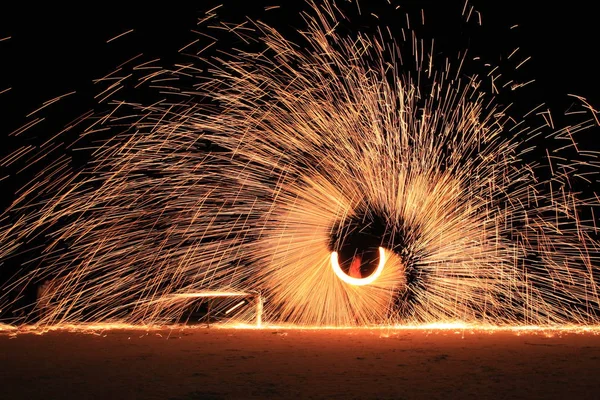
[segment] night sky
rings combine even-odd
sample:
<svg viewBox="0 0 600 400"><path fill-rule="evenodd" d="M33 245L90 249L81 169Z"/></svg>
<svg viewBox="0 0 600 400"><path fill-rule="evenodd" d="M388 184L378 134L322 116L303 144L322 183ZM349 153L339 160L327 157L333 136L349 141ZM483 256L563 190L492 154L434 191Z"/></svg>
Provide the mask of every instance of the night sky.
<svg viewBox="0 0 600 400"><path fill-rule="evenodd" d="M262 19L264 6L278 4L274 1L215 1L211 0L181 4L160 3L159 7L144 5L136 7L115 2L89 3L70 6L48 3L34 7L25 2L16 2L0 12L0 39L11 35L11 39L0 42L0 91L11 86L11 91L0 96L3 114L0 130L3 136L22 124L25 115L50 98L74 90L85 93L92 79L102 76L133 55L142 52L148 57L161 57L167 64L181 47L196 37L190 30L195 28L197 19L214 5L225 4L218 13L225 19L238 20L246 15ZM440 50L451 54L469 46L494 61L520 46L522 56L529 55L533 58L519 71L537 81L526 93L532 104L544 101L559 112L572 101L565 96L570 92L588 98L593 105L600 103L598 95L597 26L593 3L584 0L550 3L543 1L470 1L472 5L483 14L484 29L472 29L472 24L463 24L460 15L464 1L411 0L394 2L411 13L413 25L417 26L420 7L425 10L427 34L435 38ZM296 11L302 9L303 1L284 1L286 11L276 11L276 25L284 29L302 26ZM68 119L76 115L78 110L56 107L49 116ZM363 1L365 13L387 9L375 6L378 1ZM404 25L402 12L385 20L393 26ZM135 31L107 45L106 40L131 29ZM357 22L357 27L375 19ZM520 26L516 29L508 29L515 24Z"/></svg>

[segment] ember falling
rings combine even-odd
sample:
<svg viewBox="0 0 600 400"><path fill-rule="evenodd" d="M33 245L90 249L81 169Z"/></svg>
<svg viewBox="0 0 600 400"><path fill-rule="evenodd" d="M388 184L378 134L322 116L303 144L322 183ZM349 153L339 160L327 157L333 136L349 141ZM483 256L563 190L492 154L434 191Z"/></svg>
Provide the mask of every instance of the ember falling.
<svg viewBox="0 0 600 400"><path fill-rule="evenodd" d="M187 322L191 311L238 323L311 327L410 326L454 323L487 326L594 326L599 322L597 208L597 151L580 144L598 128L598 114L590 100L572 94L570 108L560 118L543 103L529 104L528 110L519 111L520 94L534 84L535 76L521 76L530 58L517 47L498 50L503 56L489 62L467 48L456 48L454 53L437 51L437 38L427 37L427 12L409 13L385 2L371 15L366 4L322 2L305 4L297 31L278 26L275 14L287 6L267 7L261 17L229 21L221 17L222 6L200 13L188 42L176 49L178 60L172 63L136 53L94 82L94 108L32 145L25 140L55 105L75 95L72 91L45 102L8 135L14 146L0 161L10 199L0 219L0 260L6 281L0 298L3 319L13 327L34 324L43 328L100 323L149 326ZM486 17L466 1L455 22L484 30ZM133 33L127 29L106 41L117 43ZM383 13L394 15L394 26L387 25ZM14 184L24 169L31 178ZM25 294L35 287L34 299Z"/></svg>

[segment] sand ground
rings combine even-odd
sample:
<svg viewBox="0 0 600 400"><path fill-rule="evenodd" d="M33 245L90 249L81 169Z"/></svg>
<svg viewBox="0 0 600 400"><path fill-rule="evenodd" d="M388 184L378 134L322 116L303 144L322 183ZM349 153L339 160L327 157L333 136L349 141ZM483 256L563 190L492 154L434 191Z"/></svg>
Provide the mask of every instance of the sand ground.
<svg viewBox="0 0 600 400"><path fill-rule="evenodd" d="M264 398L383 399L487 399L539 398L550 399L600 399L600 334L555 333L550 336L542 333L486 332L463 330L364 330L229 329L212 327L206 328L143 331L135 330L110 330L93 334L56 331L43 334L0 334L0 399L260 399Z"/></svg>

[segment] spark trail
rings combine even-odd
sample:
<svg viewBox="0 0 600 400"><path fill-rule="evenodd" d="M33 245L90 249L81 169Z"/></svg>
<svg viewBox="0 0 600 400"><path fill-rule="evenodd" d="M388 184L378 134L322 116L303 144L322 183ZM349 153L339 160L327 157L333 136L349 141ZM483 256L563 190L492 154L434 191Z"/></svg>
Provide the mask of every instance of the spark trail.
<svg viewBox="0 0 600 400"><path fill-rule="evenodd" d="M101 101L113 98L111 111L86 116L75 124L85 138L98 137L84 169L72 171L62 156L23 189L4 215L0 235L0 259L9 259L35 237L46 236L36 267L6 284L8 289L52 278L36 307L22 322L36 316L42 324L111 322L149 324L178 320L188 299L202 297L201 293L262 293L263 320L301 325L341 326L462 322L511 325L596 323L598 318L598 247L593 220L585 215L598 206L597 197L572 190L574 182L585 178L582 169L596 168L583 154L567 158L577 146L572 136L595 125L595 116L559 130L545 126L532 128L508 112L509 107L495 100L495 93L484 91L484 78L463 75L466 54L454 59L434 60L433 48L413 35L408 41L397 42L383 26L374 34L340 32L339 23L348 17L330 1L309 5L298 40L292 41L267 23L214 24L261 48L257 51L233 50L203 61L210 66L208 73L189 63L166 68L149 63L135 65L137 86L157 87L165 99L147 104L114 100L129 75L110 74L105 78L108 88L98 96ZM526 162L540 134L551 144L571 138L562 154L546 152L549 162ZM240 297L234 297L221 308L239 311L238 318L252 320L254 311L238 307ZM216 20L212 10L204 22Z"/></svg>

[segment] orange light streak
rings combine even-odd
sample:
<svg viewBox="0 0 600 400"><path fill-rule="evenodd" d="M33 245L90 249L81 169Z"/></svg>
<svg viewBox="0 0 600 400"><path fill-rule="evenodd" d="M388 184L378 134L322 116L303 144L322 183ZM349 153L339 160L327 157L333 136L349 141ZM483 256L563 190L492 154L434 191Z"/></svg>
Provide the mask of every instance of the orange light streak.
<svg viewBox="0 0 600 400"><path fill-rule="evenodd" d="M338 252L331 252L331 261L330 259L331 266L337 277L346 283L351 285L358 286L368 285L374 282L378 279L382 272L386 262L385 249L379 246L379 262L377 267L374 272L370 275L364 278L360 278L352 277L345 273L341 268L338 261Z"/></svg>

